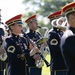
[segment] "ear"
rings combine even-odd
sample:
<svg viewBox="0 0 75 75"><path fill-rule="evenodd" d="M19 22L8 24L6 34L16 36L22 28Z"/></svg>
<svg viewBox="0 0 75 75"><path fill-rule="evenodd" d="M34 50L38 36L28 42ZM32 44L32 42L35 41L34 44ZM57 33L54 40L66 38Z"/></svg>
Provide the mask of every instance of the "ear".
<svg viewBox="0 0 75 75"><path fill-rule="evenodd" d="M10 26L10 27L13 31L14 27L14 26Z"/></svg>
<svg viewBox="0 0 75 75"><path fill-rule="evenodd" d="M71 15L69 17L71 21L75 21L75 16Z"/></svg>
<svg viewBox="0 0 75 75"><path fill-rule="evenodd" d="M31 24L28 23L27 25L29 26Z"/></svg>
<svg viewBox="0 0 75 75"><path fill-rule="evenodd" d="M29 23L28 26L30 29L32 27L31 23Z"/></svg>

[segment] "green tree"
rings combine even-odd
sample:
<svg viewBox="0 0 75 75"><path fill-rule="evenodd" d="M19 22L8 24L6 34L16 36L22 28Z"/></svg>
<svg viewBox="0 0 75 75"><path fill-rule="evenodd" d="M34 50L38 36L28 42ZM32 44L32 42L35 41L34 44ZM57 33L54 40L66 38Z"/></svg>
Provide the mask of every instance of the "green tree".
<svg viewBox="0 0 75 75"><path fill-rule="evenodd" d="M39 25L41 25L43 28L45 26L49 28L50 30L51 27L48 20L47 16L50 14L52 14L52 13L57 11L61 9L63 7L61 6L67 5L65 4L75 1L73 0L24 0L23 3L25 6L25 13L24 18L26 18L32 15L33 14L37 14ZM40 32L44 34L43 30L40 30ZM41 16L41 17L40 18L40 16ZM44 19L45 19L45 20L44 21Z"/></svg>

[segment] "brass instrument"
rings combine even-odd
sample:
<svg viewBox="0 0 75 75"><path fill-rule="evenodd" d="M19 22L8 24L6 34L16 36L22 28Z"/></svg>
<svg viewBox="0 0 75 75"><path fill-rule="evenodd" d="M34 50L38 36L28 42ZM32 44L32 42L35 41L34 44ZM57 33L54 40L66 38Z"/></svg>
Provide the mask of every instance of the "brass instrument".
<svg viewBox="0 0 75 75"><path fill-rule="evenodd" d="M5 35L5 26L3 22L1 22L1 12L0 14L0 48L3 52L2 56L1 54L0 56L0 60L5 61L7 57L6 51L4 49ZM0 9L0 11L1 11L1 10Z"/></svg>
<svg viewBox="0 0 75 75"><path fill-rule="evenodd" d="M7 58L7 54L4 48L4 41L5 43L4 39L2 45L0 45L0 49L4 50L3 51L3 53L4 54L0 55L0 60L5 61Z"/></svg>
<svg viewBox="0 0 75 75"><path fill-rule="evenodd" d="M41 53L42 54L44 58L46 57L45 51L44 51L46 46L43 44L49 39L45 37L43 37L37 41L36 44L39 45L40 45L40 49ZM38 60L36 60L36 67L41 68L43 65L44 67L44 62L42 58ZM47 59L45 59L45 60L46 60Z"/></svg>
<svg viewBox="0 0 75 75"><path fill-rule="evenodd" d="M33 40L30 39L28 36L28 35L23 32L23 31L22 32L29 42L32 44L33 47L36 46L38 47L40 44L43 44L45 42L45 40L47 40L47 38L44 39L44 38L42 38L35 43L33 42ZM39 52L39 54L41 56L41 60L40 61L43 60L48 68L50 65L43 55L41 51ZM37 66L40 64L40 65L43 65L39 63L39 61L38 60L36 61L36 67L41 68ZM39 64L37 64L38 62Z"/></svg>
<svg viewBox="0 0 75 75"><path fill-rule="evenodd" d="M4 53L5 54L0 55L0 60L5 61L7 57L6 51L4 49L5 37L5 30L3 26L4 25L0 25L0 32L1 30L0 37L0 49L2 49Z"/></svg>
<svg viewBox="0 0 75 75"><path fill-rule="evenodd" d="M48 27L44 27L38 26L38 28L45 29L46 31L44 35L43 40L45 42L42 43L41 39L40 42L41 43L40 46L40 50L42 54L44 57L45 58L49 53L50 55L50 51L48 46L44 44L47 42L48 38L48 34L49 30ZM44 65L44 61L41 59L40 59L36 61L36 65L39 69L40 68Z"/></svg>
<svg viewBox="0 0 75 75"><path fill-rule="evenodd" d="M50 54L50 51L48 46L46 45L45 47L44 43L42 44L40 49L45 57L46 57L46 55ZM47 27L40 27L38 28L45 29L45 32L43 37L48 38L49 34L49 28Z"/></svg>

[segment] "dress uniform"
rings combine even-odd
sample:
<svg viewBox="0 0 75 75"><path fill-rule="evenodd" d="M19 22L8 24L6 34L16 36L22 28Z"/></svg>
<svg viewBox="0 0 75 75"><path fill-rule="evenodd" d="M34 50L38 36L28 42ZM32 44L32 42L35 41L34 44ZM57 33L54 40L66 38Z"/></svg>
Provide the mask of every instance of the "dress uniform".
<svg viewBox="0 0 75 75"><path fill-rule="evenodd" d="M0 47L2 48L4 40L3 41L4 35L4 29L1 27L4 25L0 25L1 26L0 29ZM2 56L0 56L0 75L4 75L5 63L2 59L1 61ZM2 37L3 37L3 38L2 39Z"/></svg>
<svg viewBox="0 0 75 75"><path fill-rule="evenodd" d="M62 54L65 60L67 67L69 68L68 73L67 75L75 75L75 2L70 3L68 4L63 7L62 8L62 14L66 14L64 15L68 18L67 19L69 26L67 30L65 32L61 39L61 48Z"/></svg>
<svg viewBox="0 0 75 75"><path fill-rule="evenodd" d="M63 32L61 31L66 28L58 27L56 23L54 25L52 22L53 26L52 24L53 30L49 32L49 38L47 42L50 49L51 57L51 66L50 67L51 71L51 75L66 75L66 73L67 69L63 58L61 54L60 45L60 40L62 36ZM60 17L58 16L61 16L61 11L57 11L59 12L56 12L48 16L48 18L52 21Z"/></svg>
<svg viewBox="0 0 75 75"><path fill-rule="evenodd" d="M35 63L35 59L33 59L33 55L30 59L31 63L28 63L30 70L30 74L28 75L41 75L42 69L43 68L37 68ZM26 34L29 36L30 40L31 39L35 42L41 38L41 36L38 32L37 33L35 29L35 31L31 29L30 29L29 33ZM26 20L24 21L28 24L31 23L33 20L36 24L37 23L36 16L37 15L33 15Z"/></svg>
<svg viewBox="0 0 75 75"><path fill-rule="evenodd" d="M8 66L7 75L27 75L26 68L26 58L27 60L30 56L28 48L29 50L29 44L26 38L21 35L17 35L12 32L9 37L6 38L5 43L5 49L7 53L7 57L8 56L6 60L6 63L7 61L9 65ZM12 18L5 22L9 27L15 25L13 24L17 25L17 24L21 26L22 24L22 20L21 19L22 15L20 15L22 14L18 15Z"/></svg>
<svg viewBox="0 0 75 75"><path fill-rule="evenodd" d="M5 34L5 28L2 22L1 21L1 17L2 17L0 12L0 49L2 47L4 40L3 41ZM4 64L3 60L1 60L1 55L0 57L0 75L4 75L5 63ZM1 13L1 8L0 11Z"/></svg>

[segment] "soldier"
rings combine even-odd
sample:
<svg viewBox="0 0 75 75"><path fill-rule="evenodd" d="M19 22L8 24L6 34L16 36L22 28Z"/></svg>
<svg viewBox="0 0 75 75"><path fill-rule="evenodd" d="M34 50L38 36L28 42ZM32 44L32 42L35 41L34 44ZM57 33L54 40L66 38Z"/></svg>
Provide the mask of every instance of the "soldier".
<svg viewBox="0 0 75 75"><path fill-rule="evenodd" d="M56 22L57 20L61 15L61 11L58 11L54 13L48 16L48 17L52 23L53 30L52 29L49 33L49 38L47 42L48 45L50 50L51 58L51 66L50 67L51 71L51 75L66 75L66 73L67 69L62 56L61 54L60 45L60 40L62 36L63 32L62 32L64 28L61 28L61 26L57 26ZM53 21L54 22L52 22L52 21Z"/></svg>
<svg viewBox="0 0 75 75"><path fill-rule="evenodd" d="M26 34L29 36L30 40L31 39L36 42L38 40L42 37L41 36L38 32L35 31L38 29L38 23L36 19L36 15L33 15L31 16L27 19L25 21L27 24L30 30L30 32ZM30 74L28 75L41 75L42 70L42 66L41 68L37 68L35 62L37 58L39 55L38 54L34 54L36 55L32 56L30 60L32 62L29 64L30 68Z"/></svg>
<svg viewBox="0 0 75 75"><path fill-rule="evenodd" d="M1 49L5 48L3 47L4 45L5 31L5 28L3 24L0 24L0 49ZM0 75L4 75L5 63L2 59L1 61L2 56L0 54Z"/></svg>
<svg viewBox="0 0 75 75"><path fill-rule="evenodd" d="M1 16L2 18L1 13L1 8L0 11L0 49L4 50L1 48L3 48L5 37L5 25L4 25L2 21L1 23ZM1 60L2 56L0 56L0 75L4 75L5 63L4 64L3 60Z"/></svg>
<svg viewBox="0 0 75 75"><path fill-rule="evenodd" d="M8 26L11 31L11 32L10 36L6 38L5 43L5 47L4 45L7 55L7 59L6 57L5 62L8 62L9 66L8 65L7 75L27 75L26 72L26 59L30 59L28 58L33 55L37 52L39 51L37 47L36 46L31 50L33 51L28 50L29 48L29 43L26 37L24 35L26 34L23 34L21 30L22 30L22 19L21 21L22 14L20 14L12 18L5 22Z"/></svg>
<svg viewBox="0 0 75 75"><path fill-rule="evenodd" d="M67 75L75 75L75 2L70 3L68 4L63 7L62 8L62 13L65 14L65 15L67 19L67 23L68 21L69 26L65 32L61 39L61 51L66 63L67 67L69 68L68 73Z"/></svg>

